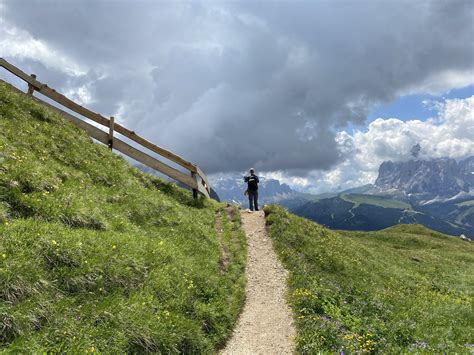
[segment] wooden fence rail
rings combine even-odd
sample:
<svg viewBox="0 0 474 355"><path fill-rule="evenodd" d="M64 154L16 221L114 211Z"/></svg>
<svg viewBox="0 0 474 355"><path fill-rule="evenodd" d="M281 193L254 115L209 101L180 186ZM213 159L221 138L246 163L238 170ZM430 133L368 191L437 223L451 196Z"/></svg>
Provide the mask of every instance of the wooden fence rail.
<svg viewBox="0 0 474 355"><path fill-rule="evenodd" d="M191 188L195 197L200 193L209 198L210 196L210 186L206 176L198 166L189 162L177 155L163 148L158 146L117 123L113 116L109 119L78 104L44 84L36 80L36 74L29 75L0 57L0 66L24 81L28 84L28 89L27 94L32 96L35 90L57 103L80 115L108 128L108 133L70 114L63 110L35 97L33 99L64 116L74 124L83 129L93 138L102 143L138 161L143 164L160 172L174 179ZM172 167L115 137L114 132L119 133L140 145L188 170L190 174L186 174L179 170Z"/></svg>

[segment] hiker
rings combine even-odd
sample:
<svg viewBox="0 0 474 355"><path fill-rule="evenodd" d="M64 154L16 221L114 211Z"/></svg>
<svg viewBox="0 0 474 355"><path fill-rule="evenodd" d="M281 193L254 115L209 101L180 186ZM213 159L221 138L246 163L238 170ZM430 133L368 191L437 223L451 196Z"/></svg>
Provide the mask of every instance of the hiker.
<svg viewBox="0 0 474 355"><path fill-rule="evenodd" d="M251 211L252 211L256 210L254 211L259 211L258 206L258 189L259 177L254 174L254 170L252 167L249 172L250 172L250 175L244 177L244 181L248 184L248 187L245 193L247 196L248 194L249 202L249 207Z"/></svg>

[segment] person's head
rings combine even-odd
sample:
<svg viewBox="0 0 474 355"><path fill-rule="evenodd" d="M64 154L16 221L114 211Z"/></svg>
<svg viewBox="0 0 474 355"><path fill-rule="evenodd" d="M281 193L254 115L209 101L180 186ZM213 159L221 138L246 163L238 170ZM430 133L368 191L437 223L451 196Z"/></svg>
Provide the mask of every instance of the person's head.
<svg viewBox="0 0 474 355"><path fill-rule="evenodd" d="M254 174L254 168L252 168L248 171L250 171L250 174Z"/></svg>

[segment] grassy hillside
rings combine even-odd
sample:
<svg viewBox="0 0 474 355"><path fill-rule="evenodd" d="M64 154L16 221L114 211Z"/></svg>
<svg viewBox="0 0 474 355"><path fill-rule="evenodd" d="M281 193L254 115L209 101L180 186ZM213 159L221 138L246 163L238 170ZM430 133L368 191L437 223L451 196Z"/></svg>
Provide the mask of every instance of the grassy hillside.
<svg viewBox="0 0 474 355"><path fill-rule="evenodd" d="M116 353L123 352L212 352L226 339L234 323L244 299L245 238L240 228L238 211L224 210L221 205L209 200L194 201L189 192L139 171L104 147L92 143L87 136L60 117L27 98L13 93L4 84L0 84L0 351L25 352L66 352L79 353L101 351Z"/></svg>
<svg viewBox="0 0 474 355"><path fill-rule="evenodd" d="M341 194L340 196L343 200L355 203L353 206L354 209L358 207L362 204L366 204L373 205L385 208L401 209L412 210L410 204L394 199L381 196L372 195L356 194Z"/></svg>
<svg viewBox="0 0 474 355"><path fill-rule="evenodd" d="M270 233L279 256L290 272L289 283L290 290L289 299L295 316L298 334L297 339L297 352L314 355L317 351L339 352L372 352L397 353L411 351L431 353L470 353L474 346L474 243L443 235L419 225L401 225L375 232L335 232L302 218L293 215L276 206L270 206L265 209Z"/></svg>

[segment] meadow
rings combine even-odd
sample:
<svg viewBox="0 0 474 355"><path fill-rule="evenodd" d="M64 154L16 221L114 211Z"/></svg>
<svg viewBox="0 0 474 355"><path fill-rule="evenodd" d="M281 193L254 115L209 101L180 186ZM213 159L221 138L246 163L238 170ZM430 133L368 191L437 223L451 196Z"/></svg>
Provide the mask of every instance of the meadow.
<svg viewBox="0 0 474 355"><path fill-rule="evenodd" d="M265 208L268 227L275 248L284 265L289 271L289 301L294 313L297 330L296 347L299 354L312 354L320 352L371 353L461 353L470 354L474 348L474 243L437 233L420 225L398 225L384 230L372 232L334 231L305 219L295 216L274 204Z"/></svg>

